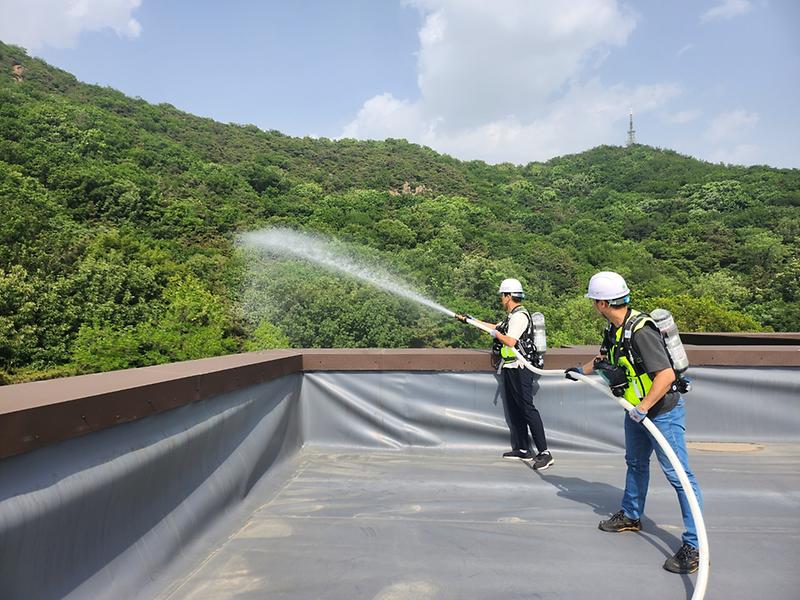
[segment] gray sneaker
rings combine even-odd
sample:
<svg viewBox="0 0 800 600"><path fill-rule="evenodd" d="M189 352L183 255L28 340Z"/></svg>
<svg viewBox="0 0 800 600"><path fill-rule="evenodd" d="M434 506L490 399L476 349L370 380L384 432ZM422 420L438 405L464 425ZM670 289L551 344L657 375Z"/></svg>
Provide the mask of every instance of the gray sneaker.
<svg viewBox="0 0 800 600"><path fill-rule="evenodd" d="M515 449L510 451L503 454L503 458L514 460L520 460L529 461L533 459L532 453L523 450Z"/></svg>
<svg viewBox="0 0 800 600"><path fill-rule="evenodd" d="M552 456L549 451L545 451L538 454L533 460L532 468L535 470L545 470L554 464L554 460Z"/></svg>

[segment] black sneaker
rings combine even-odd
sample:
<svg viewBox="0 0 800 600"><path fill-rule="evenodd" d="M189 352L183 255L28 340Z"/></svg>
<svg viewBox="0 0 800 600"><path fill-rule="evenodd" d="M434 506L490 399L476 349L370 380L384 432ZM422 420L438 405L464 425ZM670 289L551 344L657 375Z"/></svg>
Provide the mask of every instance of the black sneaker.
<svg viewBox="0 0 800 600"><path fill-rule="evenodd" d="M667 559L662 567L671 572L679 574L688 574L696 572L699 566L699 553L697 549L688 544L684 543L674 556Z"/></svg>
<svg viewBox="0 0 800 600"><path fill-rule="evenodd" d="M554 464L554 460L552 456L549 451L545 451L538 454L533 461L532 468L535 470L545 470Z"/></svg>
<svg viewBox="0 0 800 600"><path fill-rule="evenodd" d="M511 451L503 453L503 458L515 460L532 460L532 453L517 449L516 449Z"/></svg>
<svg viewBox="0 0 800 600"><path fill-rule="evenodd" d="M624 511L620 510L609 518L608 520L601 521L599 524L599 529L606 532L641 531L641 523L639 519L633 520L625 516Z"/></svg>

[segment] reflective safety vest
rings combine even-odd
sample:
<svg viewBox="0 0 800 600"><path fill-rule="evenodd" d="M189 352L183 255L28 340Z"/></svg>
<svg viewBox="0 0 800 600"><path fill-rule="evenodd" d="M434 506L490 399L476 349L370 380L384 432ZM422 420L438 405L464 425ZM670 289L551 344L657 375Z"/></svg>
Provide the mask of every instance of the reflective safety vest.
<svg viewBox="0 0 800 600"><path fill-rule="evenodd" d="M633 353L632 340L633 334L649 324L658 330L654 320L648 315L639 311L631 309L624 322L615 332L615 338L611 340L611 332L612 326L609 324L605 332L601 354L606 353L611 364L625 369L628 381L623 397L633 406L638 405L652 387L653 380L646 371L643 359Z"/></svg>
<svg viewBox="0 0 800 600"><path fill-rule="evenodd" d="M507 364L515 362L517 358L516 354L513 352L512 348L504 344L503 343L500 350L500 354L503 360L503 362Z"/></svg>
<svg viewBox="0 0 800 600"><path fill-rule="evenodd" d="M507 334L510 319L512 315L518 312L523 312L528 320L527 328L519 338L516 346L516 350L521 353L523 357L537 367L541 368L543 365L543 357L537 350L533 342L533 323L529 312L521 305L513 309L500 324L497 329L500 333ZM496 340L493 350L498 352L501 359L501 364L498 368L505 364L509 364L513 363L517 360L517 356L512 348Z"/></svg>

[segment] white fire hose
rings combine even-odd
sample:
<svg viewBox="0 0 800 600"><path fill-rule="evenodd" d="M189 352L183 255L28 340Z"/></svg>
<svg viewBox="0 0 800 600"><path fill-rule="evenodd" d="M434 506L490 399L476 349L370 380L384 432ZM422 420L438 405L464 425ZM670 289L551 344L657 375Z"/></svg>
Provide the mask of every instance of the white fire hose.
<svg viewBox="0 0 800 600"><path fill-rule="evenodd" d="M699 562L697 580L691 600L703 600L706 590L709 572L709 554L707 534L701 510L693 488L676 454L662 434L649 418L644 417L641 422L650 433L665 453L676 472L687 497L697 532L699 548ZM629 413L635 408L623 398L614 396L608 387L580 373L574 373L570 375L592 386L613 399ZM564 377L564 372L560 370L545 370L535 367L518 352L512 348L519 362L536 374L543 376L553 376ZM467 317L466 322L490 334L492 329L474 319Z"/></svg>

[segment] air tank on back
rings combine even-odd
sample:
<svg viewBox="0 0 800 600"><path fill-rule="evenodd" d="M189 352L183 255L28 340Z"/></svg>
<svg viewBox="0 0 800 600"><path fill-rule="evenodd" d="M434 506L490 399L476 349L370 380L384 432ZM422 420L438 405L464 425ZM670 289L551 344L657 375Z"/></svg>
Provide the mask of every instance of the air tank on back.
<svg viewBox="0 0 800 600"><path fill-rule="evenodd" d="M536 353L543 354L547 351L546 334L544 315L540 312L534 312L531 316L531 321L533 328L533 342L536 348Z"/></svg>
<svg viewBox="0 0 800 600"><path fill-rule="evenodd" d="M671 314L668 310L659 308L652 311L651 316L655 322L664 338L667 350L669 353L673 363L673 367L678 374L683 373L688 368L689 364L688 357L680 338L677 326Z"/></svg>

